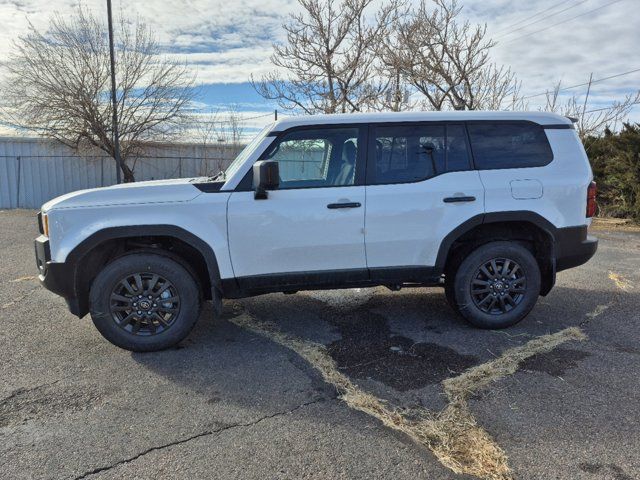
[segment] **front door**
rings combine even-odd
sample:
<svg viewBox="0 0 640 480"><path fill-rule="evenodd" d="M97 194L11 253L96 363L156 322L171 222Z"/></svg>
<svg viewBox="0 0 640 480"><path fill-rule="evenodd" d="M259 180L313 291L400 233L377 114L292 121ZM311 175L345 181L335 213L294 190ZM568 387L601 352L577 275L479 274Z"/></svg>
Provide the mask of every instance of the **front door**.
<svg viewBox="0 0 640 480"><path fill-rule="evenodd" d="M234 191L230 197L228 205L228 229L230 252L234 273L242 288L257 288L264 286L303 284L329 285L335 283L363 280L367 278L364 238L365 191L363 184L364 166L362 147L364 140L362 129L357 127L299 128L283 134L264 152L260 159L278 161L281 182L277 190L269 191L267 200L255 200L253 191Z"/></svg>

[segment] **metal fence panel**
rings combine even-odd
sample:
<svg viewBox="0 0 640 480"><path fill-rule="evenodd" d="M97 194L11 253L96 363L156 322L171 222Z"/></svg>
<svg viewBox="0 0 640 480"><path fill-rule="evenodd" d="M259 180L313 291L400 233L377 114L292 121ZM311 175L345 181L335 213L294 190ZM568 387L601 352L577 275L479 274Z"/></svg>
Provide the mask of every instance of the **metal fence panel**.
<svg viewBox="0 0 640 480"><path fill-rule="evenodd" d="M0 138L0 208L38 208L47 201L60 195L73 191L111 185L116 183L116 169L114 160L110 157L97 153L81 155L58 142L34 138ZM175 144L149 144L141 156L130 161L134 168L134 173L137 181L210 175L226 168L242 147L223 145Z"/></svg>

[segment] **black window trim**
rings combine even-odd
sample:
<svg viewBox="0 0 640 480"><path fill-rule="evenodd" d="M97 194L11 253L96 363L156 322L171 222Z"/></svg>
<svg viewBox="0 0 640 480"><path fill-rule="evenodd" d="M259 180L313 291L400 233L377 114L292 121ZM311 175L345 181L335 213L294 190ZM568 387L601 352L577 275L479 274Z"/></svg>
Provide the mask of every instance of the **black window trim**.
<svg viewBox="0 0 640 480"><path fill-rule="evenodd" d="M418 183L424 182L445 174L466 171L477 171L543 168L555 160L555 156L545 132L545 137L551 153L551 159L544 165L533 167L513 167L482 169L477 167L468 129L468 125L492 123L505 124L529 124L537 126L543 130L552 129L575 129L574 124L541 124L531 120L519 119L479 119L477 120L419 120L392 122L393 121L377 122L335 123L302 125L291 127L286 129L269 132L265 137L275 137L274 142L279 140L283 136L293 131L344 128L359 128L359 134L358 141L364 140L363 148L358 148L358 156L356 162L356 171L353 185L315 186L290 188L282 190L298 190L314 188L340 188L356 186L371 186ZM369 175L370 163L375 160L370 157L371 147L370 143L374 137L373 132L373 127L417 126L426 124L433 125L463 125L469 156L470 166L469 170L446 171L424 179L407 182L369 183ZM253 191L252 185L248 186L244 185L246 178L252 175L252 169L249 170L233 191L238 192ZM257 161L263 159L261 155Z"/></svg>

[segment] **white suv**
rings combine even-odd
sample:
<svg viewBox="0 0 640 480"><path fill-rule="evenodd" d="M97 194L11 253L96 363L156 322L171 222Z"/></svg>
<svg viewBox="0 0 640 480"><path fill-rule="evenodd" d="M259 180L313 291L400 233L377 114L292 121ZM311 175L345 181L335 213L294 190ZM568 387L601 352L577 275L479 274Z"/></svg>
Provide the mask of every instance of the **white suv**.
<svg viewBox="0 0 640 480"><path fill-rule="evenodd" d="M198 318L201 300L212 300L215 314L222 312L222 298L236 298L274 292L384 285L394 290L404 287L443 285L450 305L478 328L501 328L515 324L528 314L539 296L548 294L554 284L556 272L585 263L596 252L597 240L586 235L595 208L595 186L586 154L570 119L549 113L479 112L474 111L331 115L287 118L267 126L220 176L135 183L69 193L45 204L39 216L41 236L35 242L40 278L45 287L65 297L71 312L80 317L90 312L96 327L109 341L127 350L148 351L166 348L186 338Z"/></svg>

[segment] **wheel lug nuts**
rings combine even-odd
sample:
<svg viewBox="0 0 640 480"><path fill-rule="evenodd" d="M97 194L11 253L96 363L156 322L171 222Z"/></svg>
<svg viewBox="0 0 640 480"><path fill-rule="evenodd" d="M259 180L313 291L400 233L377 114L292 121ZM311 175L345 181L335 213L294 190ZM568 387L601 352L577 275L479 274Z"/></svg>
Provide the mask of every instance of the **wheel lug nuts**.
<svg viewBox="0 0 640 480"><path fill-rule="evenodd" d="M154 307L156 307L158 305L154 303L153 306Z"/></svg>
<svg viewBox="0 0 640 480"><path fill-rule="evenodd" d="M148 299L152 299L152 296L150 295L149 294Z"/></svg>

